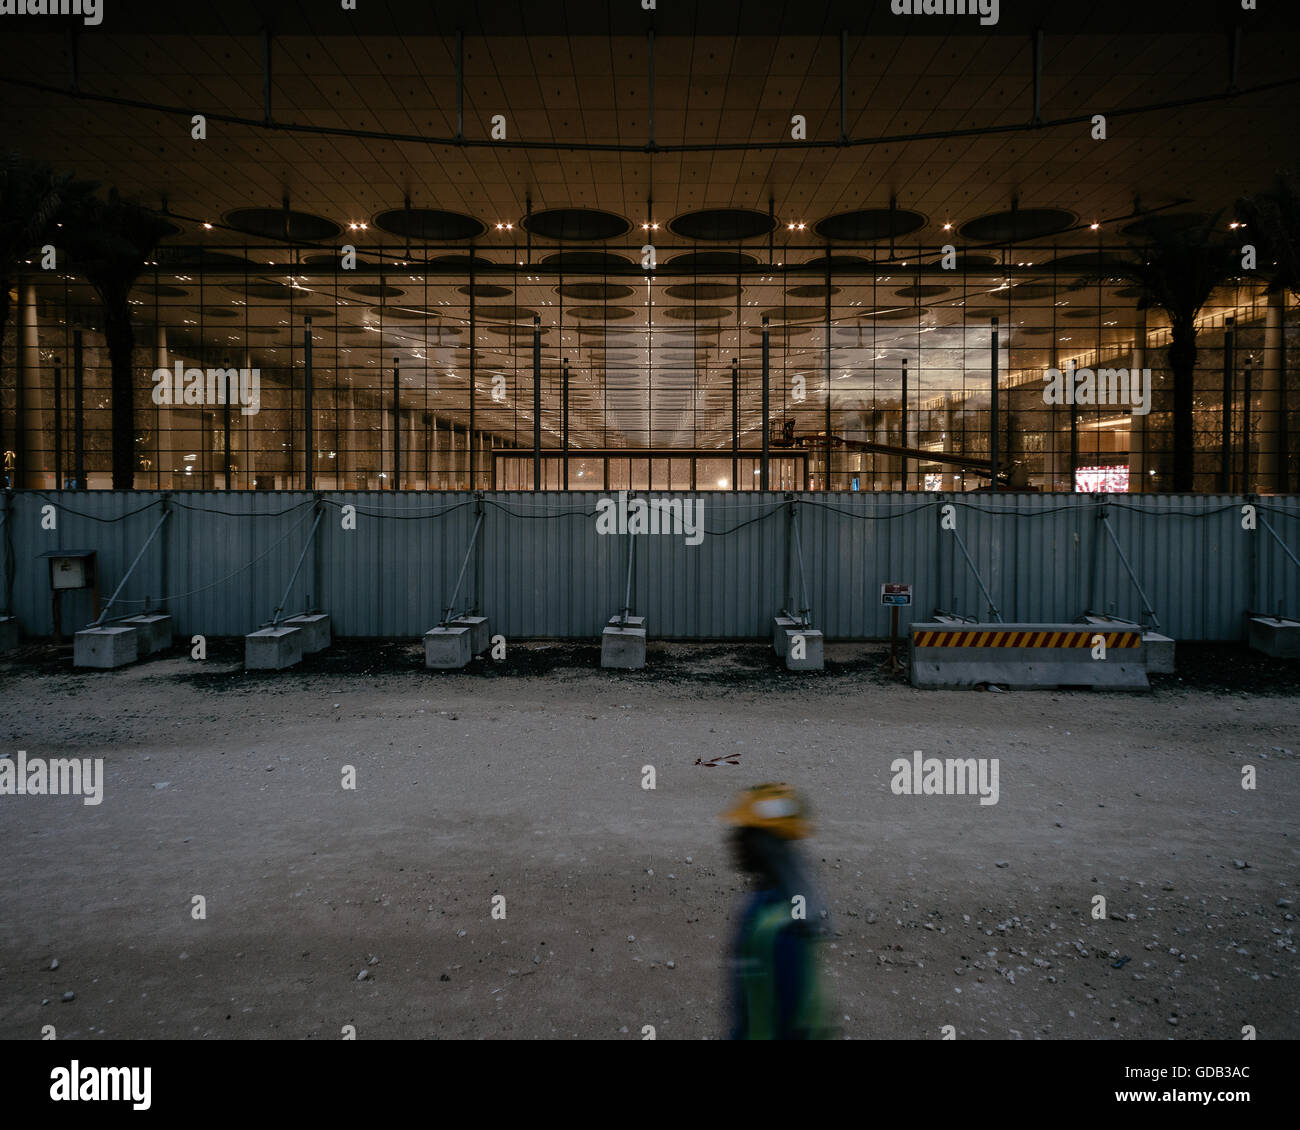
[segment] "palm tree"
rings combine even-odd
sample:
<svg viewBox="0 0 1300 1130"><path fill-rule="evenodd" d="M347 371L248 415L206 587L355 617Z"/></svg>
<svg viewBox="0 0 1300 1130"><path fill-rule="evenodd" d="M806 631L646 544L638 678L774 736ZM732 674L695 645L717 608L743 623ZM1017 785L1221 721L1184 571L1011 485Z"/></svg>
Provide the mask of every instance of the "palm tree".
<svg viewBox="0 0 1300 1130"><path fill-rule="evenodd" d="M71 176L58 176L45 166L31 161L16 153L0 154L0 354L3 349L11 303L11 286L26 253L50 239L63 195L71 182ZM0 453L5 449L0 434Z"/></svg>
<svg viewBox="0 0 1300 1130"><path fill-rule="evenodd" d="M1242 197L1237 202L1238 217L1245 223L1245 242L1255 245L1258 262L1265 264L1260 271L1268 278L1267 293L1277 296L1277 304L1284 311L1284 293L1288 291L1300 298L1300 189L1300 165L1292 172L1278 172L1271 188ZM1266 419L1265 426L1276 430L1275 441L1278 455L1276 489L1285 492L1288 486L1289 471L1285 454L1288 444L1287 381L1283 379L1266 411L1276 410L1275 421Z"/></svg>
<svg viewBox="0 0 1300 1130"><path fill-rule="evenodd" d="M1166 354L1173 383L1173 490L1186 493L1194 489L1194 380L1198 353L1196 319L1214 289L1240 270L1235 251L1217 231L1221 212L1203 222L1190 225L1151 223L1144 243L1136 249L1136 260L1118 260L1075 284L1117 279L1125 280L1139 291L1138 308L1163 310L1170 322L1172 340Z"/></svg>
<svg viewBox="0 0 1300 1130"><path fill-rule="evenodd" d="M1288 290L1300 298L1300 193L1297 189L1300 174L1298 170L1295 174L1278 172L1272 188L1241 197L1237 203L1238 216L1246 225L1247 241L1255 244L1259 258L1272 266L1263 271L1270 276L1269 293Z"/></svg>
<svg viewBox="0 0 1300 1130"><path fill-rule="evenodd" d="M143 206L121 198L113 189L106 201L90 194L80 198L64 218L63 240L71 266L86 278L100 298L104 320L104 332L111 368L112 489L133 489L136 466L133 354L135 341L128 296L169 225Z"/></svg>
<svg viewBox="0 0 1300 1130"><path fill-rule="evenodd" d="M10 304L10 289L14 273L30 249L46 241L53 230L63 191L71 180L69 176L58 176L47 167L30 161L11 151L0 156L0 348L4 341Z"/></svg>

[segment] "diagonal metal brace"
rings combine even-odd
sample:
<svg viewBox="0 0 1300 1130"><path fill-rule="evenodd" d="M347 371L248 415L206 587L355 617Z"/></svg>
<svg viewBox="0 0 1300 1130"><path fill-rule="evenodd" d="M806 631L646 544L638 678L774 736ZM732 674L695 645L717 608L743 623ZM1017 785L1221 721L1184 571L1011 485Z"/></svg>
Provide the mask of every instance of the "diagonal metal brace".
<svg viewBox="0 0 1300 1130"><path fill-rule="evenodd" d="M90 628L97 628L103 623L110 609L120 594L134 570L139 563L162 526L171 514L164 501L163 513L143 545L96 620L91 623Z"/></svg>
<svg viewBox="0 0 1300 1130"><path fill-rule="evenodd" d="M1103 502L1099 508L1098 518L1114 546L1119 557L1142 602L1142 614L1144 623L1149 616L1151 626L1159 631L1160 623L1120 543L1109 521L1107 507Z"/></svg>
<svg viewBox="0 0 1300 1130"><path fill-rule="evenodd" d="M1300 559L1291 550L1284 540L1276 532L1260 512L1259 519L1265 529L1295 566L1300 569ZM1281 611L1283 601L1279 600L1275 617L1279 622L1282 618Z"/></svg>
<svg viewBox="0 0 1300 1130"><path fill-rule="evenodd" d="M625 589L625 598L619 619L625 627L633 613L632 596L633 574L634 576L636 534L629 529L628 536L629 545Z"/></svg>
<svg viewBox="0 0 1300 1130"><path fill-rule="evenodd" d="M277 627L293 586L305 560L307 554L313 543L314 538L323 516L323 507L318 499L316 506L316 516L311 530L279 604L274 611L270 624L272 628Z"/></svg>
<svg viewBox="0 0 1300 1130"><path fill-rule="evenodd" d="M801 604L796 613L788 608L782 610L785 616L796 621L804 628L811 628L812 623L808 597L798 520L797 501L792 494L786 496L790 504L791 524L790 528L791 536L795 549L799 573L800 597Z"/></svg>
<svg viewBox="0 0 1300 1130"><path fill-rule="evenodd" d="M1300 560L1296 556L1263 516L1261 513L1258 518L1264 528L1273 538L1296 567L1300 567Z"/></svg>
<svg viewBox="0 0 1300 1130"><path fill-rule="evenodd" d="M453 592L440 621L440 627L445 627L454 617L455 604L477 541L478 536L484 520L481 500L478 515Z"/></svg>
<svg viewBox="0 0 1300 1130"><path fill-rule="evenodd" d="M1002 614L994 602L980 574L971 557L959 532L954 526L949 532L953 535L970 570L975 578L989 608L995 622L1003 622Z"/></svg>

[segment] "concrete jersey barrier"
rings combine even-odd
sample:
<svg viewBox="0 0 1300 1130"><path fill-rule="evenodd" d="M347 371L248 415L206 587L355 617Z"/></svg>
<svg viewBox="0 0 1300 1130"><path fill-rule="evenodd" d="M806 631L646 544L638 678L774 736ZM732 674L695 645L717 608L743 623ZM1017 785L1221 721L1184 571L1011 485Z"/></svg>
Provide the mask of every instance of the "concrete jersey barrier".
<svg viewBox="0 0 1300 1130"><path fill-rule="evenodd" d="M1106 629L1059 623L966 624L920 623L910 626L911 680L914 686L924 688L967 688L986 683L1017 689L1077 686L1144 689L1148 687L1145 650L1140 629Z"/></svg>

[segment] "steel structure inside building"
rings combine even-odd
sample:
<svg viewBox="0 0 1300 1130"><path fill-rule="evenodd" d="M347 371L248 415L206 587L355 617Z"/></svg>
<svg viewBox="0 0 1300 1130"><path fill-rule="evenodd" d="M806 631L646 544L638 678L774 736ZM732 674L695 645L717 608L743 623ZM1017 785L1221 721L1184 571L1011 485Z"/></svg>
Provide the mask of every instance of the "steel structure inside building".
<svg viewBox="0 0 1300 1130"><path fill-rule="evenodd" d="M1036 491L1139 492L1175 489L1177 385L1184 385L1193 469L1182 490L1286 493L1300 477L1296 295L1276 283L1274 262L1250 262L1238 204L1295 154L1296 38L1289 28L1183 5L1172 27L1134 18L1118 4L1088 16L1040 4L990 26L962 18L907 19L840 3L760 5L729 26L717 11L649 12L575 2L513 8L467 5L452 15L399 4L342 17L292 5L273 29L240 4L203 17L201 34L181 37L164 10L63 37L30 23L17 28L4 69L3 129L27 153L140 199L169 225L131 281L131 482L134 489ZM113 486L114 395L103 295L54 238L55 257L18 263L0 360L0 441L9 485L45 489ZM1182 232L1229 249L1231 262L1192 310L1197 352L1191 378L1173 372L1174 313L1127 271Z"/></svg>

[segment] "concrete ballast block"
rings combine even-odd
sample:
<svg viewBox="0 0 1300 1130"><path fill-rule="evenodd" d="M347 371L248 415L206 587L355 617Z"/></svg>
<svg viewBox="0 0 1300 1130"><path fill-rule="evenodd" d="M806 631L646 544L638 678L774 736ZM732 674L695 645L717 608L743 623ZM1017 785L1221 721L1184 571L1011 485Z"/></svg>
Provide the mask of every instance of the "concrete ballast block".
<svg viewBox="0 0 1300 1130"><path fill-rule="evenodd" d="M490 648L490 630L487 618L480 616L461 616L449 622L453 626L462 626L470 629L471 637L471 653L478 656Z"/></svg>
<svg viewBox="0 0 1300 1130"><path fill-rule="evenodd" d="M787 631L800 628L800 622L793 617L777 615L773 618L772 625L773 644L775 652L780 656L785 656L788 643Z"/></svg>
<svg viewBox="0 0 1300 1130"><path fill-rule="evenodd" d="M1248 641L1251 648L1273 657L1282 658L1300 658L1300 621L1264 616L1250 617L1248 625Z"/></svg>
<svg viewBox="0 0 1300 1130"><path fill-rule="evenodd" d="M637 626L633 627L607 626L602 633L601 668L626 669L640 669L646 666L646 631L644 627Z"/></svg>
<svg viewBox="0 0 1300 1130"><path fill-rule="evenodd" d="M170 615L163 613L148 613L125 619L121 623L126 626L136 627L139 635L139 652L141 656L147 656L171 647L173 639L173 621Z"/></svg>
<svg viewBox="0 0 1300 1130"><path fill-rule="evenodd" d="M799 628L786 631L787 643L785 653L785 662L788 670L824 670L822 631L806 628Z"/></svg>
<svg viewBox="0 0 1300 1130"><path fill-rule="evenodd" d="M0 617L0 652L4 652L17 647L19 640L19 631L17 621L11 617Z"/></svg>
<svg viewBox="0 0 1300 1130"><path fill-rule="evenodd" d="M136 662L139 652L139 633L135 627L113 626L87 629L76 633L74 641L74 666L79 667L111 669Z"/></svg>
<svg viewBox="0 0 1300 1130"><path fill-rule="evenodd" d="M281 622L286 626L295 627L302 629L302 653L313 654L329 648L331 641L331 624L329 615L324 613L296 615Z"/></svg>
<svg viewBox="0 0 1300 1130"><path fill-rule="evenodd" d="M1175 673L1175 653L1176 645L1173 639L1146 628L1142 633L1143 651L1147 673L1170 674ZM1091 613L1084 616L1084 622L1110 630L1138 628L1136 622L1105 615Z"/></svg>
<svg viewBox="0 0 1300 1130"><path fill-rule="evenodd" d="M1148 673L1171 674L1175 673L1176 642L1171 638L1151 631L1144 631L1142 638Z"/></svg>
<svg viewBox="0 0 1300 1130"><path fill-rule="evenodd" d="M283 670L300 662L303 656L303 629L282 624L278 627L261 629L245 636L245 669Z"/></svg>
<svg viewBox="0 0 1300 1130"><path fill-rule="evenodd" d="M473 657L472 644L472 629L468 626L448 624L434 628L425 633L425 666L432 669L456 669L465 667Z"/></svg>

